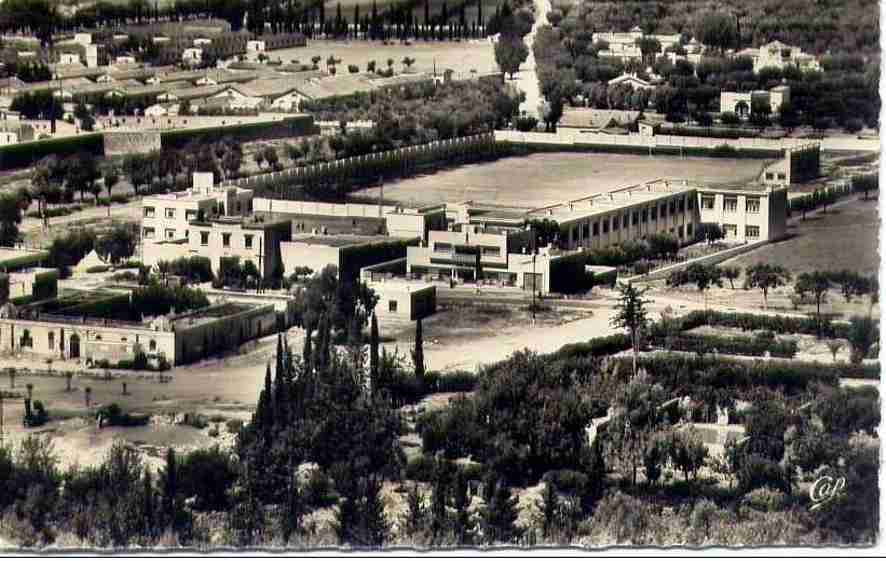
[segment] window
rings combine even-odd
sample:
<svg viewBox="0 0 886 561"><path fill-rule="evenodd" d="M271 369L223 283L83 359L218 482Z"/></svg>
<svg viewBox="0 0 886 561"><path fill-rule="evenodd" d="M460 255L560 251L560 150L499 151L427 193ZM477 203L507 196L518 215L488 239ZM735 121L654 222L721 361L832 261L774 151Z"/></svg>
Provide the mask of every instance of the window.
<svg viewBox="0 0 886 561"><path fill-rule="evenodd" d="M632 224L636 226L639 222L639 212L635 210L632 214Z"/></svg>
<svg viewBox="0 0 886 561"><path fill-rule="evenodd" d="M482 247L481 250L482 255L485 256L499 257L501 253L499 247Z"/></svg>
<svg viewBox="0 0 886 561"><path fill-rule="evenodd" d="M165 211L165 217L168 219L174 219L176 215L176 212L174 208L166 208Z"/></svg>
<svg viewBox="0 0 886 561"><path fill-rule="evenodd" d="M153 239L154 237L155 232L154 228L151 228L147 227L143 229L143 237L147 239Z"/></svg>
<svg viewBox="0 0 886 561"><path fill-rule="evenodd" d="M641 221L646 224L648 216L648 212L647 209L643 209L641 213Z"/></svg>
<svg viewBox="0 0 886 561"><path fill-rule="evenodd" d="M609 219L607 218L602 221L602 230L603 234L605 234L609 232Z"/></svg>
<svg viewBox="0 0 886 561"><path fill-rule="evenodd" d="M195 220L197 217L197 211L193 210L186 210L185 215L186 220L189 221Z"/></svg>
<svg viewBox="0 0 886 561"><path fill-rule="evenodd" d="M165 237L168 241L169 240L175 239L175 229L166 229L165 232Z"/></svg>
<svg viewBox="0 0 886 561"><path fill-rule="evenodd" d="M623 217L623 226L624 228L628 228L629 226L629 215L627 214L626 213Z"/></svg>
<svg viewBox="0 0 886 561"><path fill-rule="evenodd" d="M144 217L149 218L153 218L155 215L155 208L153 207L144 207L143 212L144 210Z"/></svg>
<svg viewBox="0 0 886 561"><path fill-rule="evenodd" d="M149 343L149 350L152 351L156 351L157 345L156 341L152 339Z"/></svg>
<svg viewBox="0 0 886 561"><path fill-rule="evenodd" d="M612 221L612 227L613 231L615 231L619 229L620 225L620 221L619 217L614 217Z"/></svg>
<svg viewBox="0 0 886 561"><path fill-rule="evenodd" d="M55 348L55 333L53 332L49 332L48 335L48 346L49 350L54 350Z"/></svg>
<svg viewBox="0 0 886 561"><path fill-rule="evenodd" d="M765 176L766 180L773 180L775 177L774 173L770 172L766 172Z"/></svg>
<svg viewBox="0 0 886 561"><path fill-rule="evenodd" d="M682 225L678 227L678 235L681 239L684 235L684 225L683 227Z"/></svg>
<svg viewBox="0 0 886 561"><path fill-rule="evenodd" d="M658 208L657 206L653 206L650 211L651 217L650 215L650 219L654 221L657 220L658 214Z"/></svg>
<svg viewBox="0 0 886 561"><path fill-rule="evenodd" d="M732 238L733 239L737 237L737 226L734 224L723 224L723 228L726 239Z"/></svg>
<svg viewBox="0 0 886 561"><path fill-rule="evenodd" d="M244 235L244 247L248 249L253 247L253 235L249 234L251 235Z"/></svg>
<svg viewBox="0 0 886 561"><path fill-rule="evenodd" d="M231 235L230 233L222 233L222 241L223 247L230 247L230 243Z"/></svg>
<svg viewBox="0 0 886 561"><path fill-rule="evenodd" d="M665 203L661 205L661 216L663 219L667 217L668 216L667 209L667 204Z"/></svg>
<svg viewBox="0 0 886 561"><path fill-rule="evenodd" d="M676 211L676 202L672 199L669 203L669 214L673 215Z"/></svg>
<svg viewBox="0 0 886 561"><path fill-rule="evenodd" d="M760 235L760 226L746 225L746 232L745 236L749 239L759 239Z"/></svg>
<svg viewBox="0 0 886 561"><path fill-rule="evenodd" d="M451 244L445 243L434 243L434 252L441 252L448 253L452 251L452 247Z"/></svg>
<svg viewBox="0 0 886 561"><path fill-rule="evenodd" d="M201 245L205 246L208 245L209 241L209 232L207 231L201 231L200 233L201 241Z"/></svg>
<svg viewBox="0 0 886 561"><path fill-rule="evenodd" d="M239 201L237 201L236 206L236 213L239 214L241 213L241 202Z"/></svg>
<svg viewBox="0 0 886 561"><path fill-rule="evenodd" d="M597 222L596 221L593 225L593 234L594 236L598 236L599 234L599 223Z"/></svg>
<svg viewBox="0 0 886 561"><path fill-rule="evenodd" d="M690 210L694 210L696 202L695 201L695 197L693 196L688 196L687 198L689 211Z"/></svg>
<svg viewBox="0 0 886 561"><path fill-rule="evenodd" d="M585 222L582 226L582 235L584 239L586 239L590 237L590 224L586 223Z"/></svg>
<svg viewBox="0 0 886 561"><path fill-rule="evenodd" d="M711 196L705 196L701 198L701 209L713 210L715 205L715 197Z"/></svg>
<svg viewBox="0 0 886 561"><path fill-rule="evenodd" d="M724 199L723 208L724 212L737 212L737 197L725 197Z"/></svg>
<svg viewBox="0 0 886 561"><path fill-rule="evenodd" d="M786 178L786 174L781 172L777 174L778 179L781 180L785 180Z"/></svg>
<svg viewBox="0 0 886 561"><path fill-rule="evenodd" d="M760 211L760 199L755 197L751 199L750 197L746 199L746 212L752 214L758 214Z"/></svg>
<svg viewBox="0 0 886 561"><path fill-rule="evenodd" d="M685 197L678 201L678 211L681 213L685 212Z"/></svg>
<svg viewBox="0 0 886 561"><path fill-rule="evenodd" d="M687 237L691 237L693 234L693 226L691 223L686 225L686 233Z"/></svg>
<svg viewBox="0 0 886 561"><path fill-rule="evenodd" d="M388 306L389 312L396 313L398 308L398 304L396 300L390 300Z"/></svg>

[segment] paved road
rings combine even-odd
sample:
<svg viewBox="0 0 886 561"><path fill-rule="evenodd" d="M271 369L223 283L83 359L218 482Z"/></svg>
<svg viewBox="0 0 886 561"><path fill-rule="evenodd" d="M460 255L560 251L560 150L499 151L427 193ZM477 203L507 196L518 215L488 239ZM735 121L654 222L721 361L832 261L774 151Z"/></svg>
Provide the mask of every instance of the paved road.
<svg viewBox="0 0 886 561"><path fill-rule="evenodd" d="M526 99L520 106L521 112L525 111L529 115L538 116L538 107L542 100L536 73L536 66L532 47L537 30L542 25L547 24L547 15L552 8L549 0L535 0L535 20L532 30L523 38L529 50L529 56L515 76L515 82L518 88L526 93Z"/></svg>

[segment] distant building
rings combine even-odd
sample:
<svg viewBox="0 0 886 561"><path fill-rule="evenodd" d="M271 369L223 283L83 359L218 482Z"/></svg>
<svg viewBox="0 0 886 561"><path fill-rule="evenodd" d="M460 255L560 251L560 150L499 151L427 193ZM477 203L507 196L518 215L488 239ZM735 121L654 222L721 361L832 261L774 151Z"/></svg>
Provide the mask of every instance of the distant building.
<svg viewBox="0 0 886 561"><path fill-rule="evenodd" d="M757 184L736 186L720 185L707 185L698 191L701 222L718 224L724 231L726 242L756 242L764 240L778 240L786 235L787 198L787 189Z"/></svg>
<svg viewBox="0 0 886 561"><path fill-rule="evenodd" d="M246 49L248 53L262 53L266 51L266 42L261 40L249 40L246 44Z"/></svg>
<svg viewBox="0 0 886 561"><path fill-rule="evenodd" d="M382 280L384 281L369 282L368 285L379 298L374 311L379 320L386 321L394 320L413 321L425 318L436 313L436 287L432 284L413 282L405 282L401 280Z"/></svg>
<svg viewBox="0 0 886 561"><path fill-rule="evenodd" d="M733 112L741 118L745 119L749 117L752 111L755 101L766 104L770 107L770 111L774 115L778 113L782 104L790 102L790 86L782 84L773 88L769 91L763 90L757 90L750 92L720 92L720 112Z"/></svg>
<svg viewBox="0 0 886 561"><path fill-rule="evenodd" d="M203 49L194 47L183 50L182 56L182 62L187 65L195 65L199 64L202 60L203 53Z"/></svg>
<svg viewBox="0 0 886 561"><path fill-rule="evenodd" d="M654 89L655 86L649 82L638 77L636 73L625 73L609 81L608 84L610 87L624 84L632 86L635 89Z"/></svg>
<svg viewBox="0 0 886 561"><path fill-rule="evenodd" d="M65 65L80 64L80 58L79 54L75 53L59 53L59 65Z"/></svg>
<svg viewBox="0 0 886 561"><path fill-rule="evenodd" d="M803 71L817 71L821 70L820 64L815 56L804 52L798 47L788 45L779 41L773 41L758 48L750 48L737 52L734 56L745 56L753 59L753 69L756 74L762 69L769 67L782 69L791 65Z"/></svg>

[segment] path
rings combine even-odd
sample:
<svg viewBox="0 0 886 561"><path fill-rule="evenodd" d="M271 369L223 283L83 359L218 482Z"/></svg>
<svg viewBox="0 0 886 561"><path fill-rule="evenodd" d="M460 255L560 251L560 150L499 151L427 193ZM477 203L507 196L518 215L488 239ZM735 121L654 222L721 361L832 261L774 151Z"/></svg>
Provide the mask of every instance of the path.
<svg viewBox="0 0 886 561"><path fill-rule="evenodd" d="M535 0L535 20L530 33L525 36L524 40L529 50L528 58L521 66L520 70L515 76L516 86L526 94L526 98L520 107L520 111L531 115L538 116L538 107L542 100L536 72L536 67L533 50L533 45L536 32L540 26L547 24L547 14L552 10L550 0Z"/></svg>

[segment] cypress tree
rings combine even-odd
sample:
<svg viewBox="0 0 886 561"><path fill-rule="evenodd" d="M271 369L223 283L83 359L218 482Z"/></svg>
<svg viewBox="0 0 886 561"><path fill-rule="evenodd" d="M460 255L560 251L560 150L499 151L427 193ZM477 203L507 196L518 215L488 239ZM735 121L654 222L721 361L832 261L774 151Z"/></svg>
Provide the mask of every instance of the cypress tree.
<svg viewBox="0 0 886 561"><path fill-rule="evenodd" d="M143 488L142 523L146 534L150 536L156 534L155 515L155 501L152 477L149 469L146 466L143 478Z"/></svg>
<svg viewBox="0 0 886 561"><path fill-rule="evenodd" d="M453 523L456 544L461 545L473 545L473 534L470 522L470 513L468 509L470 505L470 498L468 495L468 490L467 479L463 472L459 472L456 477L452 492L453 506L455 510L455 515Z"/></svg>
<svg viewBox="0 0 886 561"><path fill-rule="evenodd" d="M285 354L283 348L282 336L278 336L278 347L276 359L276 373L274 389L275 418L280 426L286 426L288 423L288 388L287 371L284 365Z"/></svg>
<svg viewBox="0 0 886 561"><path fill-rule="evenodd" d="M415 368L415 375L419 380L423 380L425 375L425 367L423 353L422 321L419 318L416 323L415 342L415 347L412 353L412 356Z"/></svg>
<svg viewBox="0 0 886 561"><path fill-rule="evenodd" d="M271 379L271 368L269 362L266 366L266 371L264 387L260 395L259 402L262 406L261 415L261 427L267 432L273 428L274 422L274 417L273 415L275 406L273 389Z"/></svg>
<svg viewBox="0 0 886 561"><path fill-rule="evenodd" d="M496 485L491 500L484 509L482 515L484 530L484 536L489 544L498 543L513 543L518 540L522 532L515 524L518 517L517 506L517 499L503 482L499 481Z"/></svg>
<svg viewBox="0 0 886 561"><path fill-rule="evenodd" d="M163 479L162 511L165 523L174 529L177 521L177 504L176 500L178 492L178 483L177 479L178 471L176 455L173 447L168 447L166 455L166 464L162 475Z"/></svg>
<svg viewBox="0 0 886 561"><path fill-rule="evenodd" d="M379 379L379 335L377 318L373 311L371 318L370 337L370 380L371 390L373 393L377 392Z"/></svg>
<svg viewBox="0 0 886 561"><path fill-rule="evenodd" d="M305 337L303 351L303 361L305 365L305 372L310 372L312 361L313 352L312 349L312 328L308 325L306 325L305 330Z"/></svg>
<svg viewBox="0 0 886 561"><path fill-rule="evenodd" d="M302 519L304 514L304 502L301 494L296 476L292 473L288 490L286 506L283 515L283 535L284 541L288 543L292 535L300 531Z"/></svg>
<svg viewBox="0 0 886 561"><path fill-rule="evenodd" d="M480 32L482 33L484 24L483 17L483 0L478 0L478 9L477 24L480 28Z"/></svg>
<svg viewBox="0 0 886 561"><path fill-rule="evenodd" d="M358 35L360 19L359 3L355 3L354 11L353 28L353 37L358 40Z"/></svg>

